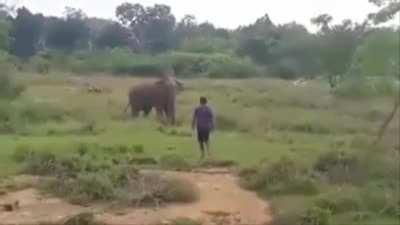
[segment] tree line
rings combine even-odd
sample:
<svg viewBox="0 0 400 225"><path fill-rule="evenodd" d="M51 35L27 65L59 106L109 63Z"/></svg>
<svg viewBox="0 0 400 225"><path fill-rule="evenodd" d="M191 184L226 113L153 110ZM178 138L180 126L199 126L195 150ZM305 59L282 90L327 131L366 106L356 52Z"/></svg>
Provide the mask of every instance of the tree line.
<svg viewBox="0 0 400 225"><path fill-rule="evenodd" d="M48 17L41 14L35 14L25 7L14 9L4 4L0 5L0 50L4 53L16 56L24 63L40 53L55 51L68 55L86 52L107 51L118 48L127 49L134 54L143 54L155 56L166 52L175 51L206 55L221 54L239 58L249 58L254 65L280 77L289 79L301 76L312 76L326 74L332 87L336 86L338 80L347 73L362 73L368 75L395 75L398 70L398 42L399 28L377 28L375 25L391 20L400 10L400 2L393 0L368 0L379 8L376 13L372 13L361 23L355 23L350 20L345 20L339 24L332 24L333 18L327 14L323 14L310 20L318 29L318 33L311 33L302 25L295 22L284 24L275 24L267 14L257 20L252 24L232 30L217 28L210 22L198 23L194 15L186 15L178 22L169 6L161 4L146 7L140 4L123 3L115 9L116 21L88 17L82 10L67 7L62 17Z"/></svg>

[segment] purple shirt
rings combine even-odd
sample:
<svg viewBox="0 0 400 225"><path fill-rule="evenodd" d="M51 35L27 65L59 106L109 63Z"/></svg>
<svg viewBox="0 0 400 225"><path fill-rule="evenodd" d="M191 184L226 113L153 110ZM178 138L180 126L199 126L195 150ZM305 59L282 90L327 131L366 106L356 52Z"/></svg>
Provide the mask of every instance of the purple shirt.
<svg viewBox="0 0 400 225"><path fill-rule="evenodd" d="M210 130L214 128L214 116L212 111L211 108L206 105L202 105L200 106L199 106L195 109L193 119L196 123L195 125L196 125L198 129L206 129Z"/></svg>

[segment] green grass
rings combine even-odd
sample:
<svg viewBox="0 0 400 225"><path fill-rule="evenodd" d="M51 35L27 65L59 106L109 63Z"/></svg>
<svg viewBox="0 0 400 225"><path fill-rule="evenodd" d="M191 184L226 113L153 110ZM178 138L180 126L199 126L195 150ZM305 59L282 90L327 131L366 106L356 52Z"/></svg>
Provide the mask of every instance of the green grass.
<svg viewBox="0 0 400 225"><path fill-rule="evenodd" d="M331 150L340 150L348 152L361 151L369 145L386 114L391 110L392 98L384 97L354 100L330 95L327 85L321 81L312 81L305 87L293 87L290 82L272 79L220 80L199 79L183 80L186 90L178 95L178 119L180 126L176 128L166 128L167 132L160 132L159 125L155 120L154 115L147 119L142 118L133 120L122 112L127 102L127 94L129 87L143 80L132 78L115 78L101 75L90 77L74 77L61 74L50 74L46 77L30 75L18 76L18 81L24 83L27 88L20 99L14 100L14 104L35 101L45 101L64 112L66 117L61 121L41 121L27 124L23 133L0 134L0 177L9 176L17 173L21 167L11 157L16 147L22 145L32 146L36 149L50 150L57 155L66 154L76 150L80 143L96 144L100 146L127 146L130 151L134 152L133 146L142 146L144 153L139 153L141 157L153 158L157 160L167 155L178 155L193 165L197 164L200 155L194 136L189 136L192 111L201 95L206 95L218 116L216 133L212 135L212 150L215 159L235 161L241 167L250 167L258 165L261 161L267 164L274 162L286 155L300 164L309 167L314 164L320 155ZM300 205L310 205L314 196L297 196L267 196L276 208L285 211L295 211L293 201L298 201ZM390 149L399 145L396 141L400 129L393 123L384 139L383 148ZM85 81L111 91L100 94L89 94L84 87ZM388 218L384 215L374 215L372 219L376 222L394 222L393 218ZM346 221L346 215L332 217L334 221ZM98 157L107 153L99 150ZM326 191L319 187L321 194Z"/></svg>

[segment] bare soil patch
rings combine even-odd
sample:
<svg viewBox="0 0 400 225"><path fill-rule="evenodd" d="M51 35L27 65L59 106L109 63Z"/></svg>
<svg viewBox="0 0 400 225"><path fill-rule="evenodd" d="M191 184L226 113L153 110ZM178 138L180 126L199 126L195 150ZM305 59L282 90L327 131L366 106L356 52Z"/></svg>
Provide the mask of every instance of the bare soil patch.
<svg viewBox="0 0 400 225"><path fill-rule="evenodd" d="M193 182L199 188L200 192L199 200L195 203L183 204L170 204L158 208L139 208L109 209L105 210L104 206L98 205L85 207L81 206L73 205L61 199L45 196L35 189L31 188L19 191L13 192L0 196L0 205L4 204L8 204L18 201L19 205L18 209L10 211L0 210L0 224L32 224L47 223L61 224L69 218L75 215L85 212L93 212L97 221L107 224L114 225L126 224L133 225L156 224L167 224L171 221L177 218L187 218L200 221L204 224L260 225L269 224L272 219L269 206L266 202L258 198L255 193L244 190L238 186L237 181L235 176L225 171L215 171L211 169L206 171L198 171L194 173L182 172L163 172L165 175L174 176Z"/></svg>

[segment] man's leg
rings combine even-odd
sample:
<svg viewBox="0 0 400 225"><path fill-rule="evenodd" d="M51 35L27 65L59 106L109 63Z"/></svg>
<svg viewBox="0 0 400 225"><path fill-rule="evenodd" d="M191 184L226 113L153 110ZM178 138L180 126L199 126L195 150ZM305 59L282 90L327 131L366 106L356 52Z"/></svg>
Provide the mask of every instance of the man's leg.
<svg viewBox="0 0 400 225"><path fill-rule="evenodd" d="M204 150L205 152L204 145L204 138L203 131L200 129L197 130L198 137L198 141L201 153L201 160L204 159Z"/></svg>
<svg viewBox="0 0 400 225"><path fill-rule="evenodd" d="M211 131L207 130L204 135L204 142L205 144L208 157L211 157L210 142L209 140L210 132Z"/></svg>
<svg viewBox="0 0 400 225"><path fill-rule="evenodd" d="M201 142L199 142L201 154L201 159L204 159L205 155L204 142L199 141Z"/></svg>

